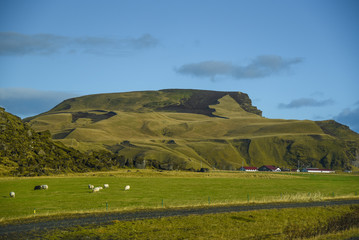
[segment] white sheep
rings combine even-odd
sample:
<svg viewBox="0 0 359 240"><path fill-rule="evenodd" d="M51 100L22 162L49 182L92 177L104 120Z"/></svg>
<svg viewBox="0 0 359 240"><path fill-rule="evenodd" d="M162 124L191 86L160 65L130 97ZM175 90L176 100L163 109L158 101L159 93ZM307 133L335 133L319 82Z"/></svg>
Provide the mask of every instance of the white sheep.
<svg viewBox="0 0 359 240"><path fill-rule="evenodd" d="M90 189L94 189L94 185L89 184L88 187Z"/></svg>
<svg viewBox="0 0 359 240"><path fill-rule="evenodd" d="M103 187L98 187L100 191L101 189L102 191Z"/></svg>
<svg viewBox="0 0 359 240"><path fill-rule="evenodd" d="M43 189L47 190L48 189L48 185L41 185L41 189Z"/></svg>
<svg viewBox="0 0 359 240"><path fill-rule="evenodd" d="M104 188L109 188L109 184L104 184Z"/></svg>
<svg viewBox="0 0 359 240"><path fill-rule="evenodd" d="M130 190L130 186L128 185L125 186L125 191Z"/></svg>
<svg viewBox="0 0 359 240"><path fill-rule="evenodd" d="M99 192L100 188L98 187L96 187L92 189L94 193L95 192Z"/></svg>
<svg viewBox="0 0 359 240"><path fill-rule="evenodd" d="M11 198L15 198L15 192L10 192L10 194L9 194Z"/></svg>

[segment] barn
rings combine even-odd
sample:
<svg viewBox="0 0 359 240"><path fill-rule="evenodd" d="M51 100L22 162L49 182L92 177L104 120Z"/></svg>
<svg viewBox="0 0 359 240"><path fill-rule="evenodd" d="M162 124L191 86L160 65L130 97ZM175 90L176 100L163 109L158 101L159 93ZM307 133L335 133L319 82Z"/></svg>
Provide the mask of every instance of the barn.
<svg viewBox="0 0 359 240"><path fill-rule="evenodd" d="M281 169L272 165L264 165L259 168L257 169L260 171L265 171L280 172L281 170Z"/></svg>

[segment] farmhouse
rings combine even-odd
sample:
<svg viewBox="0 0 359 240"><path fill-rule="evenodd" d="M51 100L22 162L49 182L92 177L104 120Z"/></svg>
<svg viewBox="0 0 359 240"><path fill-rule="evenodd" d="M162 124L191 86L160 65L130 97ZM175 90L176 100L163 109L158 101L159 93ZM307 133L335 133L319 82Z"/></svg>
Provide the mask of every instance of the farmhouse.
<svg viewBox="0 0 359 240"><path fill-rule="evenodd" d="M335 173L335 171L333 170L327 169L311 168L304 168L300 171L304 172L313 173Z"/></svg>
<svg viewBox="0 0 359 240"><path fill-rule="evenodd" d="M264 165L259 168L257 169L260 171L265 171L280 172L281 170L281 169L271 165Z"/></svg>
<svg viewBox="0 0 359 240"><path fill-rule="evenodd" d="M258 171L257 167L242 167L238 170L242 171L246 171L251 172Z"/></svg>

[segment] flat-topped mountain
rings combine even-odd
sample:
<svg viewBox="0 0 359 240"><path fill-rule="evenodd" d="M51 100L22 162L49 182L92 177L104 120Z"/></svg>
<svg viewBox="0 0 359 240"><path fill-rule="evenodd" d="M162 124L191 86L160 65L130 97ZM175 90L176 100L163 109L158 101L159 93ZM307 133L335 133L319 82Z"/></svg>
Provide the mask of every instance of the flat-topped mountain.
<svg viewBox="0 0 359 240"><path fill-rule="evenodd" d="M269 119L261 116L262 112L253 106L247 94L239 92L227 92L196 90L169 89L167 90L101 94L91 95L66 100L47 112L25 120L37 131L50 130L53 139L82 151L95 150L105 150L110 151L128 160L137 162L143 167L147 165L168 169L198 169L202 167L225 169L237 169L244 165L258 166L268 164L290 168L297 166L298 162L304 166L340 169L350 168L357 163L359 144L359 135L345 126L333 121L322 121Z"/></svg>
<svg viewBox="0 0 359 240"><path fill-rule="evenodd" d="M188 113L203 114L209 116L214 117L213 112L216 110L209 106L219 104L218 100L228 95L237 104L246 111L261 116L262 112L252 105L251 101L247 94L239 92L223 92L217 91L195 90L173 89L165 89L167 90L151 91L145 91L122 93L114 93L90 95L66 100L61 103L48 112L48 113L67 111L71 111L71 112L90 109L93 110L97 109L100 110L134 112L140 112L140 113L153 111L164 112L171 112Z"/></svg>

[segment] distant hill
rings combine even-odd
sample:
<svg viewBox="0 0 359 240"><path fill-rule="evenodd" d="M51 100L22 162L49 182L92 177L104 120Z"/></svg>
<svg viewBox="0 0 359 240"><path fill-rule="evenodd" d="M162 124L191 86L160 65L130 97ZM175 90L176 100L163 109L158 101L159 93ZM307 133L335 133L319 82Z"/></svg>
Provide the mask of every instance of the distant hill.
<svg viewBox="0 0 359 240"><path fill-rule="evenodd" d="M303 166L339 169L348 169L358 163L359 135L345 126L333 121L322 121L269 119L262 117L262 112L253 106L247 94L239 92L227 92L196 90L171 89L167 90L101 94L91 95L66 100L47 112L24 120L39 132L49 130L53 139L83 152L90 151L108 151L128 161L135 162L138 167L152 166L167 169L198 169L202 167L222 169L239 169L242 165L260 166L264 164L270 164L281 167L292 168L297 166L298 162Z"/></svg>

